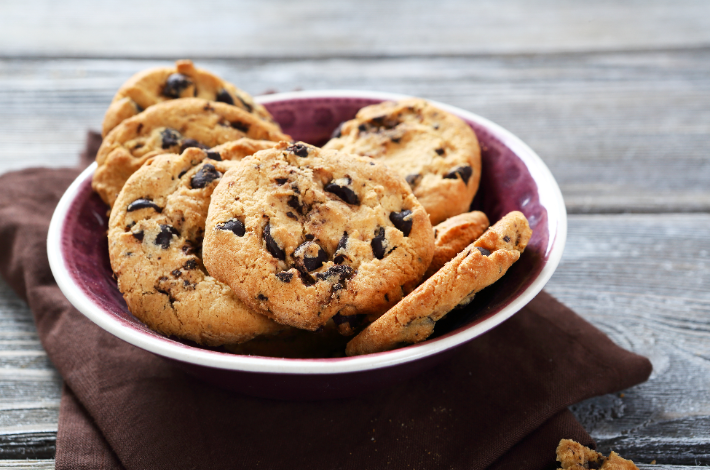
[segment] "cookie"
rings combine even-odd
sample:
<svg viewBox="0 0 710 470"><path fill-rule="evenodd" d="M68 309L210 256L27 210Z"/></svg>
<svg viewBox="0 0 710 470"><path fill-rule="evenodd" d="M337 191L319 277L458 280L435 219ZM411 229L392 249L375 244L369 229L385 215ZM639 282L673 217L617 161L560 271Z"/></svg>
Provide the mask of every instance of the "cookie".
<svg viewBox="0 0 710 470"><path fill-rule="evenodd" d="M181 98L194 97L234 105L263 120L273 123L273 118L263 106L255 102L249 94L209 72L196 68L190 60L178 60L174 67L163 67L146 70L134 75L120 87L113 99L105 115L101 133L105 137L110 131L124 120L129 118L160 102Z"/></svg>
<svg viewBox="0 0 710 470"><path fill-rule="evenodd" d="M188 148L180 155L163 155L155 157L130 177L119 195L110 217L108 235L110 260L118 285L131 312L150 328L166 335L188 339L204 345L212 346L245 342L257 336L277 333L285 327L249 309L236 297L228 286L216 280L205 271L201 258L201 243L211 194L223 173L238 162L218 161L207 158L208 153L198 148Z"/></svg>
<svg viewBox="0 0 710 470"><path fill-rule="evenodd" d="M151 157L166 153L179 153L188 147L209 148L245 137L253 139L273 141L290 140L289 136L281 133L277 126L264 121L237 107L196 98L167 101L154 105L137 115L124 121L110 132L103 141L96 158L98 166L93 178L92 187L108 205L112 206L118 193L129 176Z"/></svg>
<svg viewBox="0 0 710 470"><path fill-rule="evenodd" d="M477 211L472 211L452 217L439 224L434 227L435 241L434 252L431 264L425 274L424 279L428 278L441 268L449 261L465 248L479 238L489 226L489 221L487 217L483 212Z"/></svg>
<svg viewBox="0 0 710 470"><path fill-rule="evenodd" d="M632 461L621 458L617 453L612 451L608 459L600 453L586 447L572 440L566 439L562 439L559 444L556 451L557 459L560 463L563 470L586 470L590 469L613 470L638 470L638 468Z"/></svg>
<svg viewBox="0 0 710 470"><path fill-rule="evenodd" d="M433 333L435 323L456 307L470 302L476 293L501 278L523 252L532 234L525 216L519 212L511 212L493 226L477 240L466 248L396 305L362 331L347 344L346 354L350 356L366 354L390 350L405 345L423 341Z"/></svg>
<svg viewBox="0 0 710 470"><path fill-rule="evenodd" d="M345 122L335 131L334 136L324 147L354 154L369 156L380 160L400 173L411 186L414 194L429 214L431 222L435 225L452 216L468 211L479 184L481 173L481 159L478 141L472 129L458 117L436 108L425 100L412 98L396 102L386 102L362 108L353 120Z"/></svg>
<svg viewBox="0 0 710 470"><path fill-rule="evenodd" d="M404 180L388 168L372 159L323 150L306 144L281 142L275 149L264 150L244 159L224 175L214 193L208 215L203 251L205 265L213 276L229 285L244 303L284 324L315 331L331 318L340 323L349 323L359 315L379 315L393 305L416 285L430 263L433 249L433 231L427 215Z"/></svg>

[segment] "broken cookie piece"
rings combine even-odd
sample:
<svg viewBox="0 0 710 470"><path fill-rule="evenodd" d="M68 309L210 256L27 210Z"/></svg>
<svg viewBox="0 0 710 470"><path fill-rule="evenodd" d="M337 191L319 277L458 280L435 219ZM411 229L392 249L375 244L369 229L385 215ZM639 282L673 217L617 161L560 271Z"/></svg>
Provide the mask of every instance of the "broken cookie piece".
<svg viewBox="0 0 710 470"><path fill-rule="evenodd" d="M610 470L638 470L638 468L632 461L621 458L619 455L612 451L609 457L605 457L600 453L586 447L572 440L566 439L562 439L559 444L556 451L557 455L557 461L560 462L562 470L587 470L591 469Z"/></svg>
<svg viewBox="0 0 710 470"><path fill-rule="evenodd" d="M470 302L476 293L500 279L520 256L524 250L532 234L525 216L519 212L511 212L505 216L476 241L462 251L401 301L366 328L347 344L346 351L347 356L360 355L390 350L404 345L422 342L433 333L435 323L456 307Z"/></svg>

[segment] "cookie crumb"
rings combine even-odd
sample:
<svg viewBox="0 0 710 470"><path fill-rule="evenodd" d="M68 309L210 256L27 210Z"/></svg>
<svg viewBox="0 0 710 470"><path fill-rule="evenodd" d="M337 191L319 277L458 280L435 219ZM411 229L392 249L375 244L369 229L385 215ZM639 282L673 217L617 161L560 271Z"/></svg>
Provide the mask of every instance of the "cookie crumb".
<svg viewBox="0 0 710 470"><path fill-rule="evenodd" d="M621 458L619 455L612 451L609 457L605 457L600 453L586 447L570 439L562 439L559 444L556 451L557 455L557 461L560 462L562 470L585 470L589 469L612 470L640 470L632 461Z"/></svg>

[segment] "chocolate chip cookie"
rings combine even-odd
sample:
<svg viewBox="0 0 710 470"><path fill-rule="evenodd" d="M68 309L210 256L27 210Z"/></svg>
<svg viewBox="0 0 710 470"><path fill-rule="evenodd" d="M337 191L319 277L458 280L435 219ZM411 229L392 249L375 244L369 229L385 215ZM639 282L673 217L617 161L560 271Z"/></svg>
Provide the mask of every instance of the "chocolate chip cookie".
<svg viewBox="0 0 710 470"><path fill-rule="evenodd" d="M347 344L346 351L347 356L360 355L390 350L405 345L423 341L433 333L435 323L456 307L469 303L477 292L490 285L502 277L523 252L532 234L525 216L519 212L510 212L473 243L445 265L396 305L368 326Z"/></svg>
<svg viewBox="0 0 710 470"><path fill-rule="evenodd" d="M120 289L131 312L153 330L211 346L244 342L257 336L277 333L285 327L249 309L236 297L228 286L216 280L205 271L201 257L201 244L211 194L224 172L238 162L210 160L206 151L196 148L189 148L180 155L163 155L155 157L130 177L118 197L110 218L108 235L110 260Z"/></svg>
<svg viewBox="0 0 710 470"><path fill-rule="evenodd" d="M570 439L562 439L559 444L556 451L557 459L560 463L563 470L586 470L590 469L611 470L638 470L638 468L632 461L624 459L615 452L612 451L608 458L602 454L586 447Z"/></svg>
<svg viewBox="0 0 710 470"><path fill-rule="evenodd" d="M386 102L362 108L353 119L342 124L335 132L333 138L323 147L379 159L400 173L410 185L415 195L428 213L434 225L450 217L467 211L478 188L481 172L481 159L478 141L472 129L461 119L433 106L425 100L412 98L396 102Z"/></svg>
<svg viewBox="0 0 710 470"><path fill-rule="evenodd" d="M487 217L483 212L477 211L472 211L452 217L438 224L434 228L435 240L434 252L431 264L427 270L424 277L428 278L441 268L449 261L465 248L479 238L489 226L489 221Z"/></svg>
<svg viewBox="0 0 710 470"><path fill-rule="evenodd" d="M224 103L238 107L265 121L273 123L273 118L263 106L255 102L249 94L209 72L196 68L190 60L178 60L174 67L161 67L142 71L132 77L120 87L113 99L104 117L102 132L104 137L121 122L162 101L194 97Z"/></svg>
<svg viewBox="0 0 710 470"><path fill-rule="evenodd" d="M129 176L151 157L166 153L179 153L186 148L195 147L206 149L245 137L253 139L273 141L290 140L289 136L281 133L277 126L262 120L236 106L195 98L186 98L179 100L166 101L152 106L141 113L124 121L109 133L103 141L96 158L98 166L93 178L92 187L108 205L112 206L118 193Z"/></svg>
<svg viewBox="0 0 710 470"><path fill-rule="evenodd" d="M372 159L317 148L306 144L281 142L275 149L264 150L244 159L224 175L214 193L208 215L203 251L205 266L214 277L228 284L244 303L282 323L304 329L316 330L332 318L340 323L357 315L379 315L393 305L416 285L431 261L434 236L428 216L403 179L383 165Z"/></svg>

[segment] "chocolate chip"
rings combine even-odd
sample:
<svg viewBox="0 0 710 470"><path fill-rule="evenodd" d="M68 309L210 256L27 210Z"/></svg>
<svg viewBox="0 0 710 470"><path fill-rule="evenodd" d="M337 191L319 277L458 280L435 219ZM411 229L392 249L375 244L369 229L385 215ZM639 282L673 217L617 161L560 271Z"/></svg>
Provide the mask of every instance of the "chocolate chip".
<svg viewBox="0 0 710 470"><path fill-rule="evenodd" d="M292 280L293 274L292 272L283 271L275 274L278 279L283 282L288 283Z"/></svg>
<svg viewBox="0 0 710 470"><path fill-rule="evenodd" d="M186 244L182 246L182 250L185 255L191 255L197 253L199 247L195 246L194 242L188 241L186 241Z"/></svg>
<svg viewBox="0 0 710 470"><path fill-rule="evenodd" d="M509 243L510 241L510 237L506 235L503 239L504 242Z"/></svg>
<svg viewBox="0 0 710 470"><path fill-rule="evenodd" d="M270 223L267 223L263 230L263 237L266 244L267 249L272 256L280 260L285 260L285 251L279 247L275 240L272 237L270 233Z"/></svg>
<svg viewBox="0 0 710 470"><path fill-rule="evenodd" d="M457 177L461 177L465 184L467 184L473 172L472 168L469 166L461 166L451 171L444 176L444 178L449 179L457 179Z"/></svg>
<svg viewBox="0 0 710 470"><path fill-rule="evenodd" d="M249 130L250 125L239 121L233 121L235 122L230 122L231 127L240 131L246 134Z"/></svg>
<svg viewBox="0 0 710 470"><path fill-rule="evenodd" d="M297 156L303 158L308 157L309 153L309 150L307 146L301 143L296 143L286 148L286 152L287 151Z"/></svg>
<svg viewBox="0 0 710 470"><path fill-rule="evenodd" d="M298 220L298 218L293 212L289 211L286 214L286 216L292 219L297 220Z"/></svg>
<svg viewBox="0 0 710 470"><path fill-rule="evenodd" d="M192 85L193 83L188 77L182 74L178 73L173 73L168 77L165 85L162 91L163 95L169 98L179 98L182 91Z"/></svg>
<svg viewBox="0 0 710 470"><path fill-rule="evenodd" d="M132 232L132 236L136 239L142 242L144 237L144 231L142 230L137 232Z"/></svg>
<svg viewBox="0 0 710 470"><path fill-rule="evenodd" d="M217 92L216 96L215 101L224 103L232 105L234 105L234 100L226 89L222 89Z"/></svg>
<svg viewBox="0 0 710 470"><path fill-rule="evenodd" d="M315 284L317 282L309 273L302 269L297 269L297 272L302 282L305 286L311 286Z"/></svg>
<svg viewBox="0 0 710 470"><path fill-rule="evenodd" d="M191 179L191 188L196 189L200 189L206 187L210 183L215 180L221 178L222 173L216 170L214 166L208 163L203 165L198 171Z"/></svg>
<svg viewBox="0 0 710 470"><path fill-rule="evenodd" d="M260 292L257 296L258 300L263 301L268 301L268 297L264 295L261 293Z"/></svg>
<svg viewBox="0 0 710 470"><path fill-rule="evenodd" d="M307 234L306 233L305 238L307 241L311 241L315 239L315 236L311 234Z"/></svg>
<svg viewBox="0 0 710 470"><path fill-rule="evenodd" d="M443 156L444 154L444 149L442 148L438 148L434 151L440 156Z"/></svg>
<svg viewBox="0 0 710 470"><path fill-rule="evenodd" d="M348 185L352 184L352 180L348 177L344 177L332 181L324 186L324 190L334 194L347 203L355 205L359 205L360 201L357 195Z"/></svg>
<svg viewBox="0 0 710 470"><path fill-rule="evenodd" d="M281 185L285 184L288 180L287 178L277 178L274 180L278 183L277 184Z"/></svg>
<svg viewBox="0 0 710 470"><path fill-rule="evenodd" d="M179 132L169 128L165 128L161 133L162 144L162 149L167 149L179 144L181 136Z"/></svg>
<svg viewBox="0 0 710 470"><path fill-rule="evenodd" d="M251 113L253 111L253 107L242 98L238 95L236 95L237 98L241 103L246 110Z"/></svg>
<svg viewBox="0 0 710 470"><path fill-rule="evenodd" d="M361 124L358 126L358 130L361 132L366 132L368 130L368 126L365 124Z"/></svg>
<svg viewBox="0 0 710 470"><path fill-rule="evenodd" d="M197 268L197 260L193 259L189 259L184 263L183 268L187 270L192 270Z"/></svg>
<svg viewBox="0 0 710 470"><path fill-rule="evenodd" d="M400 212L392 212L389 217L390 221L393 223L396 228L403 232L404 236L408 236L411 231L413 223L412 211L408 210L405 210Z"/></svg>
<svg viewBox="0 0 710 470"><path fill-rule="evenodd" d="M317 243L310 241L306 241L297 247L293 254L293 256L299 268L303 268L308 272L313 271L321 267L328 259L328 255Z"/></svg>
<svg viewBox="0 0 710 470"><path fill-rule="evenodd" d="M399 123L398 119L391 118L386 115L382 115L371 119L370 121L371 125L380 129L384 128L385 129L391 129L397 126Z"/></svg>
<svg viewBox="0 0 710 470"><path fill-rule="evenodd" d="M344 255L336 255L333 260L335 264L342 264L345 260L345 259Z"/></svg>
<svg viewBox="0 0 710 470"><path fill-rule="evenodd" d="M343 235L342 235L336 248L336 252L343 250L346 250L348 239L348 233L343 231Z"/></svg>
<svg viewBox="0 0 710 470"><path fill-rule="evenodd" d="M183 171L179 173L178 177L179 179L183 177L187 172L187 170L183 170Z"/></svg>
<svg viewBox="0 0 710 470"><path fill-rule="evenodd" d="M245 232L245 227L243 223L237 219L233 218L223 223L217 223L216 228L220 230L232 231L236 235L240 237L244 236Z"/></svg>
<svg viewBox="0 0 710 470"><path fill-rule="evenodd" d="M179 268L174 270L170 273L175 277L180 277L182 273L180 269Z"/></svg>
<svg viewBox="0 0 710 470"><path fill-rule="evenodd" d="M488 256L492 253L490 251L484 248L480 247L476 247L479 252L484 256Z"/></svg>
<svg viewBox="0 0 710 470"><path fill-rule="evenodd" d="M371 241L371 246L374 256L378 259L383 259L386 253L387 241L385 237L385 231L384 227L379 227L375 232L375 237Z"/></svg>
<svg viewBox="0 0 710 470"><path fill-rule="evenodd" d="M170 245L173 235L179 236L180 234L178 230L173 227L169 225L160 224L160 232L155 239L154 244L166 250Z"/></svg>
<svg viewBox="0 0 710 470"><path fill-rule="evenodd" d="M300 202L298 197L294 195L290 195L287 201L287 205L295 209L299 214L304 215L304 208L302 204Z"/></svg>
<svg viewBox="0 0 710 470"><path fill-rule="evenodd" d="M220 153L215 151L207 151L206 154L207 158L209 158L216 161L222 161L222 159Z"/></svg>
<svg viewBox="0 0 710 470"><path fill-rule="evenodd" d="M350 279L355 276L355 271L352 267L345 265L335 265L328 268L325 272L321 273L316 273L316 277L320 280L327 280L332 281L343 282Z"/></svg>
<svg viewBox="0 0 710 470"><path fill-rule="evenodd" d="M397 138L394 138L394 137L390 139L392 141L390 142L396 143L400 143L401 139L401 137Z"/></svg>
<svg viewBox="0 0 710 470"><path fill-rule="evenodd" d="M342 136L342 129L345 123L343 122L342 122L335 128L331 135L331 138L338 138Z"/></svg>
<svg viewBox="0 0 710 470"><path fill-rule="evenodd" d="M194 147L199 148L205 150L207 150L209 147L205 145L200 143L197 140L193 139L187 138L182 141L181 146L181 152L185 151L185 149Z"/></svg>
<svg viewBox="0 0 710 470"><path fill-rule="evenodd" d="M405 179L410 186L413 187L418 181L418 179L422 176L419 174L408 174Z"/></svg>
<svg viewBox="0 0 710 470"><path fill-rule="evenodd" d="M127 207L127 212L131 212L137 210L147 208L153 208L156 212L161 213L163 208L161 208L151 200L142 198L140 198L130 203Z"/></svg>

